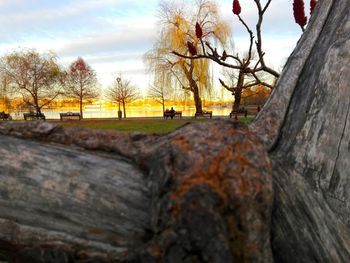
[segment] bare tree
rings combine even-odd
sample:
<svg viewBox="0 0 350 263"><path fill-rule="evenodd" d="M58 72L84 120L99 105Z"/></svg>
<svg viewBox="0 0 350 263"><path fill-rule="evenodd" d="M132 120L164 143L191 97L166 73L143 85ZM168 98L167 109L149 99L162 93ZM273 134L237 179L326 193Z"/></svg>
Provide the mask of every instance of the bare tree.
<svg viewBox="0 0 350 263"><path fill-rule="evenodd" d="M21 51L15 51L3 57L0 62L0 69L1 71L9 82L8 82L16 91L22 95L24 102L34 108L38 114L41 114L41 109L45 106L49 105L52 101L62 94L62 85L63 74L61 69L57 62L55 54L49 53L40 54L34 50L23 50Z"/></svg>
<svg viewBox="0 0 350 263"><path fill-rule="evenodd" d="M123 79L121 75L117 77L112 86L106 91L106 97L110 100L118 104L118 109L120 112L120 106L121 104L123 108L124 118L126 118L126 108L127 104L131 102L136 100L139 96L138 88L136 86L132 85L131 81L126 79Z"/></svg>
<svg viewBox="0 0 350 263"><path fill-rule="evenodd" d="M259 84L255 81L253 77L249 75L245 75L244 83L240 90L236 88L239 78L239 72L230 68L223 67L221 72L222 78L218 78L222 88L232 94L234 99L232 105L232 109L236 109L240 107L240 105L246 101L247 96L253 96L256 94L261 93L262 89L260 88L264 87L264 94L270 94L273 86L273 88L277 79L273 77L271 80L271 75L269 74L260 73L260 79L265 83L270 83L271 86L265 86L263 84Z"/></svg>
<svg viewBox="0 0 350 263"><path fill-rule="evenodd" d="M148 96L149 96L158 103L162 105L163 112L165 111L165 107L166 101L170 99L173 95L174 91L172 87L172 80L171 76L169 72L163 71L162 74L157 73L157 78L155 75L154 82L149 88L148 91Z"/></svg>
<svg viewBox="0 0 350 263"><path fill-rule="evenodd" d="M206 32L205 28L200 25L197 25L197 31L200 32L204 31L205 32L197 35L197 40L200 44L200 48L191 42L187 44L189 49L193 49L189 56L174 49L173 53L180 57L193 60L201 59L205 58L218 63L218 64L236 71L237 81L232 86L228 85L221 79L220 82L224 88L233 93L235 98L233 106L233 110L239 108L241 100L242 90L261 84L272 89L273 88L274 80L272 82L268 82L263 79L264 74L261 73L269 74L273 78L279 78L279 73L267 65L264 57L265 53L262 46L263 41L261 28L262 26L264 16L272 0L267 0L264 5L261 0L253 0L256 6L257 12L257 20L254 32L243 19L240 14L241 12L241 8L238 0L233 0L233 12L247 32L249 37L249 43L248 50L244 56L237 54L231 54L226 50L220 52L210 43L203 38Z"/></svg>
<svg viewBox="0 0 350 263"><path fill-rule="evenodd" d="M168 92L167 94L166 87L162 85L151 85L148 90L148 96L150 96L153 100L162 105L162 109L164 113L165 110L165 105L167 98Z"/></svg>
<svg viewBox="0 0 350 263"><path fill-rule="evenodd" d="M65 81L66 91L66 96L79 100L80 112L81 118L83 118L83 105L85 100L97 98L99 95L99 90L97 86L97 81L96 72L81 58L79 58L71 64L67 72Z"/></svg>

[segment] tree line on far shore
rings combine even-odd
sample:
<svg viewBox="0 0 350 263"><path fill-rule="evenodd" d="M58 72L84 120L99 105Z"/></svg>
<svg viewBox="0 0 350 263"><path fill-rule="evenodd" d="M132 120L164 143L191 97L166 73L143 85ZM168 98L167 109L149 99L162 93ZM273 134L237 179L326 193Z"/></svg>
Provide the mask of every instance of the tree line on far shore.
<svg viewBox="0 0 350 263"><path fill-rule="evenodd" d="M262 46L262 24L265 13L272 1L268 1L265 5L255 2L257 11L257 22L254 30L249 27L241 15L241 8L237 0L234 5L233 12L238 19L240 25L246 30L249 40L244 53L237 52L231 36L231 27L222 17L215 2L208 0L199 0L194 6L182 5L168 1L162 2L159 7L159 16L161 28L152 48L144 56L144 61L152 76L152 80L148 92L148 96L161 104L164 112L167 102L174 98L176 93L183 97L191 97L196 108L196 112L203 112L204 97L212 97L213 93L214 79L211 65L212 61L222 67L222 76L218 81L222 89L227 91L233 95L232 104L232 111L239 110L242 101L254 96L262 98L260 104L268 97L275 84L276 80L279 76L279 72L268 66L264 58L265 53ZM41 54L34 50L20 50L7 54L0 59L0 73L2 90L4 94L16 94L21 96L25 105L40 115L43 108L59 97L72 98L79 102L80 114L83 118L83 107L85 102L102 96L117 104L119 117L123 111L126 118L126 105L140 97L140 93L137 87L119 74L103 94L97 82L96 72L80 57L65 70L58 62L56 55L52 53Z"/></svg>
<svg viewBox="0 0 350 263"><path fill-rule="evenodd" d="M32 111L37 114L41 114L42 110L50 106L60 99L71 99L78 103L81 117L83 117L83 113L84 105L93 99L104 98L117 105L118 113L126 118L126 108L129 103L141 98L138 87L133 84L130 79L124 78L120 72L113 82L106 90L102 91L98 84L96 72L83 58L79 57L70 64L68 68L64 68L59 62L55 54L51 52L47 53L40 53L32 49L22 49L24 50L14 51L0 58L0 102L6 106L7 112L11 107L11 102L20 99L21 103L19 107L27 111ZM147 91L147 97L152 100L162 105L163 111L168 103L179 100L183 101L192 96L186 91L176 89L176 85L172 85L168 83L157 83L160 85L150 85ZM258 86L253 90L249 89L244 92L244 97L247 103L261 103L265 101L269 95L270 91L263 86Z"/></svg>
<svg viewBox="0 0 350 263"><path fill-rule="evenodd" d="M84 59L80 57L71 63L68 68L64 68L59 63L55 54L51 52L47 53L40 53L32 49L25 49L8 53L0 59L1 94L3 98L7 99L14 96L21 97L23 101L24 108L33 111L37 114L41 114L42 109L54 101L60 98L69 98L74 99L79 102L80 114L83 118L83 111L84 103L89 100L101 97L102 92L98 84L96 72L88 65ZM117 79L108 89L103 96L115 103L122 105L124 112L124 117L126 117L125 110L126 104L138 98L139 94L137 87L132 84L130 80L124 79L120 75Z"/></svg>

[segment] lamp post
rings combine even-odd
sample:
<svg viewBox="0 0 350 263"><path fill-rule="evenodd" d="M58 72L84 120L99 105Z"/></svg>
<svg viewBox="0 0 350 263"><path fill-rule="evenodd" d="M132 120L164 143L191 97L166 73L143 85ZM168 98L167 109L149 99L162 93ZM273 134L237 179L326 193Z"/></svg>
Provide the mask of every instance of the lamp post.
<svg viewBox="0 0 350 263"><path fill-rule="evenodd" d="M115 80L117 80L118 88L117 96L119 97L117 97L118 103L118 118L121 119L122 117L122 112L120 106L120 95L122 83L122 79L119 77Z"/></svg>

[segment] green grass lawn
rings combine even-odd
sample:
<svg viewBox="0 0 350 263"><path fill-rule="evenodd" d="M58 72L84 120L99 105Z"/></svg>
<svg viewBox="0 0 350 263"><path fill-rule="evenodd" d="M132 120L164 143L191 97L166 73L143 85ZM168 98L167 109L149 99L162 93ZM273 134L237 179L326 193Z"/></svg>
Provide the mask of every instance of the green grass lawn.
<svg viewBox="0 0 350 263"><path fill-rule="evenodd" d="M170 119L166 120L162 119L137 119L115 120L93 120L71 121L64 121L59 123L67 127L82 127L95 129L114 130L128 132L135 132L135 131L148 133L149 134L155 133L160 134L171 132L189 122L191 123L196 122L204 122L211 121L211 119L205 118L201 118L199 119ZM253 118L241 118L240 121L246 123L251 122Z"/></svg>
<svg viewBox="0 0 350 263"><path fill-rule="evenodd" d="M245 118L241 118L240 117L239 122L248 124L249 123L253 122L254 118L255 117L243 117Z"/></svg>

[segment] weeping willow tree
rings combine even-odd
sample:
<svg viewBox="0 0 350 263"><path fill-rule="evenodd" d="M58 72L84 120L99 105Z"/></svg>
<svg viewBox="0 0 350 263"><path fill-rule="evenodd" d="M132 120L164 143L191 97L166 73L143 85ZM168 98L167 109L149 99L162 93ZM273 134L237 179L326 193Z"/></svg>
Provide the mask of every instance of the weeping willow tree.
<svg viewBox="0 0 350 263"><path fill-rule="evenodd" d="M204 91L212 88L212 81L210 67L210 61L205 59L193 60L176 56L171 52L175 50L180 53L191 54L187 42L199 47L201 44L196 35L195 25L199 24L201 28L206 29L202 39L208 42L213 42L217 44L222 44L226 41L230 31L229 25L220 18L217 5L213 2L205 0L197 0L194 6L192 1L187 3L187 5L180 5L173 2L162 2L160 5L160 23L162 26L157 40L153 47L145 56L145 60L154 75L154 83L159 85L159 80L165 72L171 73L170 77L162 84L167 86L170 83L177 82L183 90L192 93L197 112L202 112L202 101L201 97Z"/></svg>

